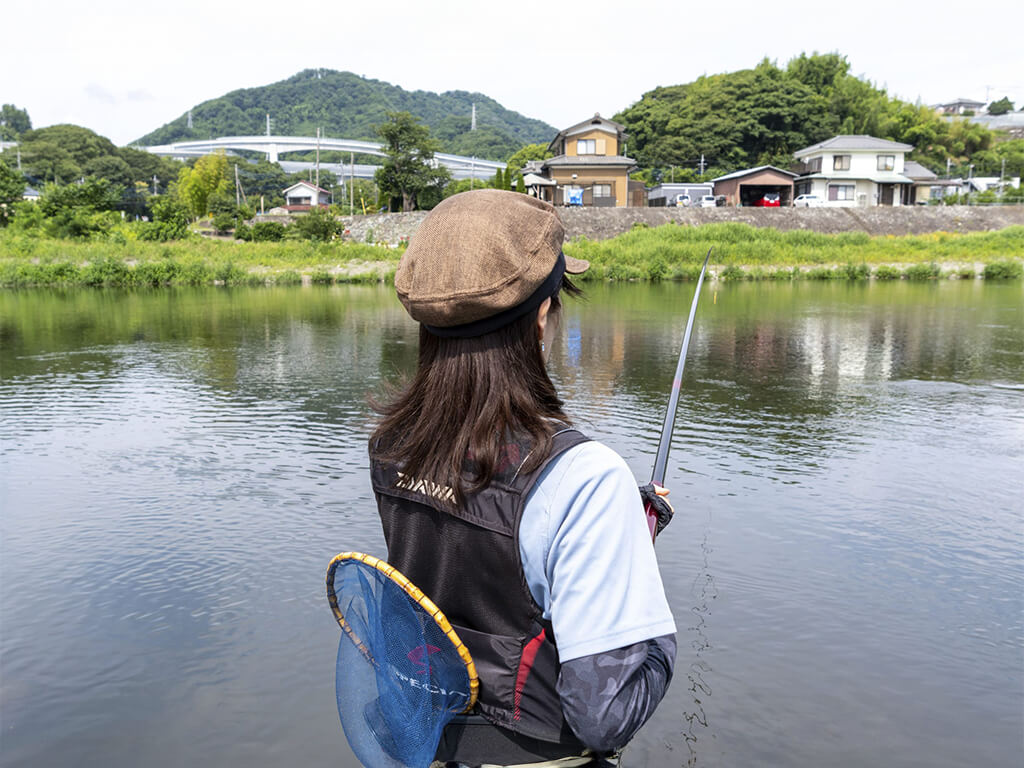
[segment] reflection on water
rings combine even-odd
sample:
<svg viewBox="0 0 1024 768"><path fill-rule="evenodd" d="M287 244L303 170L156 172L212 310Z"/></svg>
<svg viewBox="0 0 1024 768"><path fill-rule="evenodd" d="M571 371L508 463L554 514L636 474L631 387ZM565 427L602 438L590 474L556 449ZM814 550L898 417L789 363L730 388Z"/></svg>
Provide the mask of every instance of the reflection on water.
<svg viewBox="0 0 1024 768"><path fill-rule="evenodd" d="M409 371L415 360L416 330L387 289L336 287L299 289L30 292L0 292L0 623L4 765L328 764L354 766L334 714L332 673L338 632L323 597L322 574L331 556L344 549L384 552L367 477L368 394ZM1024 547L1024 294L1021 286L973 282L926 285L722 285L699 309L668 468L677 518L658 542L659 561L680 634L676 677L665 702L627 751L628 764L706 766L1021 765ZM584 304L569 303L552 356L552 375L582 429L621 452L640 479L648 477L693 287L689 285L597 287Z"/></svg>

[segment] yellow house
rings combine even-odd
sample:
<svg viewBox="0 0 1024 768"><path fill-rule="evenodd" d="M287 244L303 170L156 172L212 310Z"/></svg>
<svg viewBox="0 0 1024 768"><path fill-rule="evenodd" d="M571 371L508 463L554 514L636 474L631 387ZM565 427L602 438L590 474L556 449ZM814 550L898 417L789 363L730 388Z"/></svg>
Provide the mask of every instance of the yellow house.
<svg viewBox="0 0 1024 768"><path fill-rule="evenodd" d="M626 207L629 203L629 184L628 173L637 166L634 160L618 153L624 151L624 126L595 114L594 117L560 131L547 148L556 155L545 161L530 163L523 172L532 194L556 205L576 205L606 207Z"/></svg>

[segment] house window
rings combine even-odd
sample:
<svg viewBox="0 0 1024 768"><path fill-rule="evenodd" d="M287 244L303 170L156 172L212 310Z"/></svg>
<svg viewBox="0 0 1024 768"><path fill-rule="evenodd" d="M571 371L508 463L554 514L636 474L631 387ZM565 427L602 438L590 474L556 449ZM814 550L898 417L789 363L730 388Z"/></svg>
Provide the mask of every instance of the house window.
<svg viewBox="0 0 1024 768"><path fill-rule="evenodd" d="M796 185L796 195L810 194L811 192L812 186L811 182L801 182ZM820 164L820 158L819 161Z"/></svg>
<svg viewBox="0 0 1024 768"><path fill-rule="evenodd" d="M879 155L877 158L877 170L882 171L893 171L895 166L895 155Z"/></svg>
<svg viewBox="0 0 1024 768"><path fill-rule="evenodd" d="M828 188L828 199L831 201L846 201L855 199L855 185L830 185Z"/></svg>
<svg viewBox="0 0 1024 768"><path fill-rule="evenodd" d="M838 171L845 171L850 170L851 155L835 155L833 158L833 170Z"/></svg>
<svg viewBox="0 0 1024 768"><path fill-rule="evenodd" d="M596 198L600 197L605 198L612 196L612 184L594 184L592 188L594 197Z"/></svg>
<svg viewBox="0 0 1024 768"><path fill-rule="evenodd" d="M596 150L596 141L593 139L587 139L585 140L577 140L577 155L595 154Z"/></svg>
<svg viewBox="0 0 1024 768"><path fill-rule="evenodd" d="M811 160L807 163L807 169L808 173L820 173L822 168L822 157L818 157Z"/></svg>

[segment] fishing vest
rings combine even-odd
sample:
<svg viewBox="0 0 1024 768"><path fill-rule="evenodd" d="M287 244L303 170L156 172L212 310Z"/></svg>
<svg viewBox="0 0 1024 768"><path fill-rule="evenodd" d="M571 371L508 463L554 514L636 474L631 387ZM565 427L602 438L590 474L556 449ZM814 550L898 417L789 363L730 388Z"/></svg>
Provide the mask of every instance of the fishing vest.
<svg viewBox="0 0 1024 768"><path fill-rule="evenodd" d="M589 439L568 426L554 435L551 454L527 475L519 472L529 455L529 444L511 441L502 448L503 458L489 486L469 496L461 507L446 510L441 499L455 500L451 489L404 475L397 467L371 460L371 475L388 550L388 562L404 574L439 606L471 653L481 682L476 709L491 724L529 738L565 747L563 754L579 754L583 747L564 720L556 686L560 665L553 632L529 590L520 558L519 530L526 498L544 469L561 453Z"/></svg>

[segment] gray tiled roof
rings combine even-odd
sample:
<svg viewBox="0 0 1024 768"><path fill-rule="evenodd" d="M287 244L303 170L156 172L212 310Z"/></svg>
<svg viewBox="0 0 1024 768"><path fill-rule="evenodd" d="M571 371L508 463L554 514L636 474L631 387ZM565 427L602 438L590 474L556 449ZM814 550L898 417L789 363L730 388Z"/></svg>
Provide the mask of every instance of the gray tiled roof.
<svg viewBox="0 0 1024 768"><path fill-rule="evenodd" d="M866 135L840 135L800 150L794 153L797 158L821 150L882 150L909 151L913 149L912 145L895 142Z"/></svg>
<svg viewBox="0 0 1024 768"><path fill-rule="evenodd" d="M732 179L760 172L766 170L771 170L795 178L798 174L769 165L765 165L754 168L751 168L733 172L713 179L714 182Z"/></svg>
<svg viewBox="0 0 1024 768"><path fill-rule="evenodd" d="M556 166L601 166L606 165L631 166L636 164L635 160L631 158L623 156L582 155L578 156L561 155L549 159L543 162L545 167Z"/></svg>
<svg viewBox="0 0 1024 768"><path fill-rule="evenodd" d="M937 175L924 166L914 161L907 160L904 164L904 175L916 181L921 180L929 180L936 179Z"/></svg>

